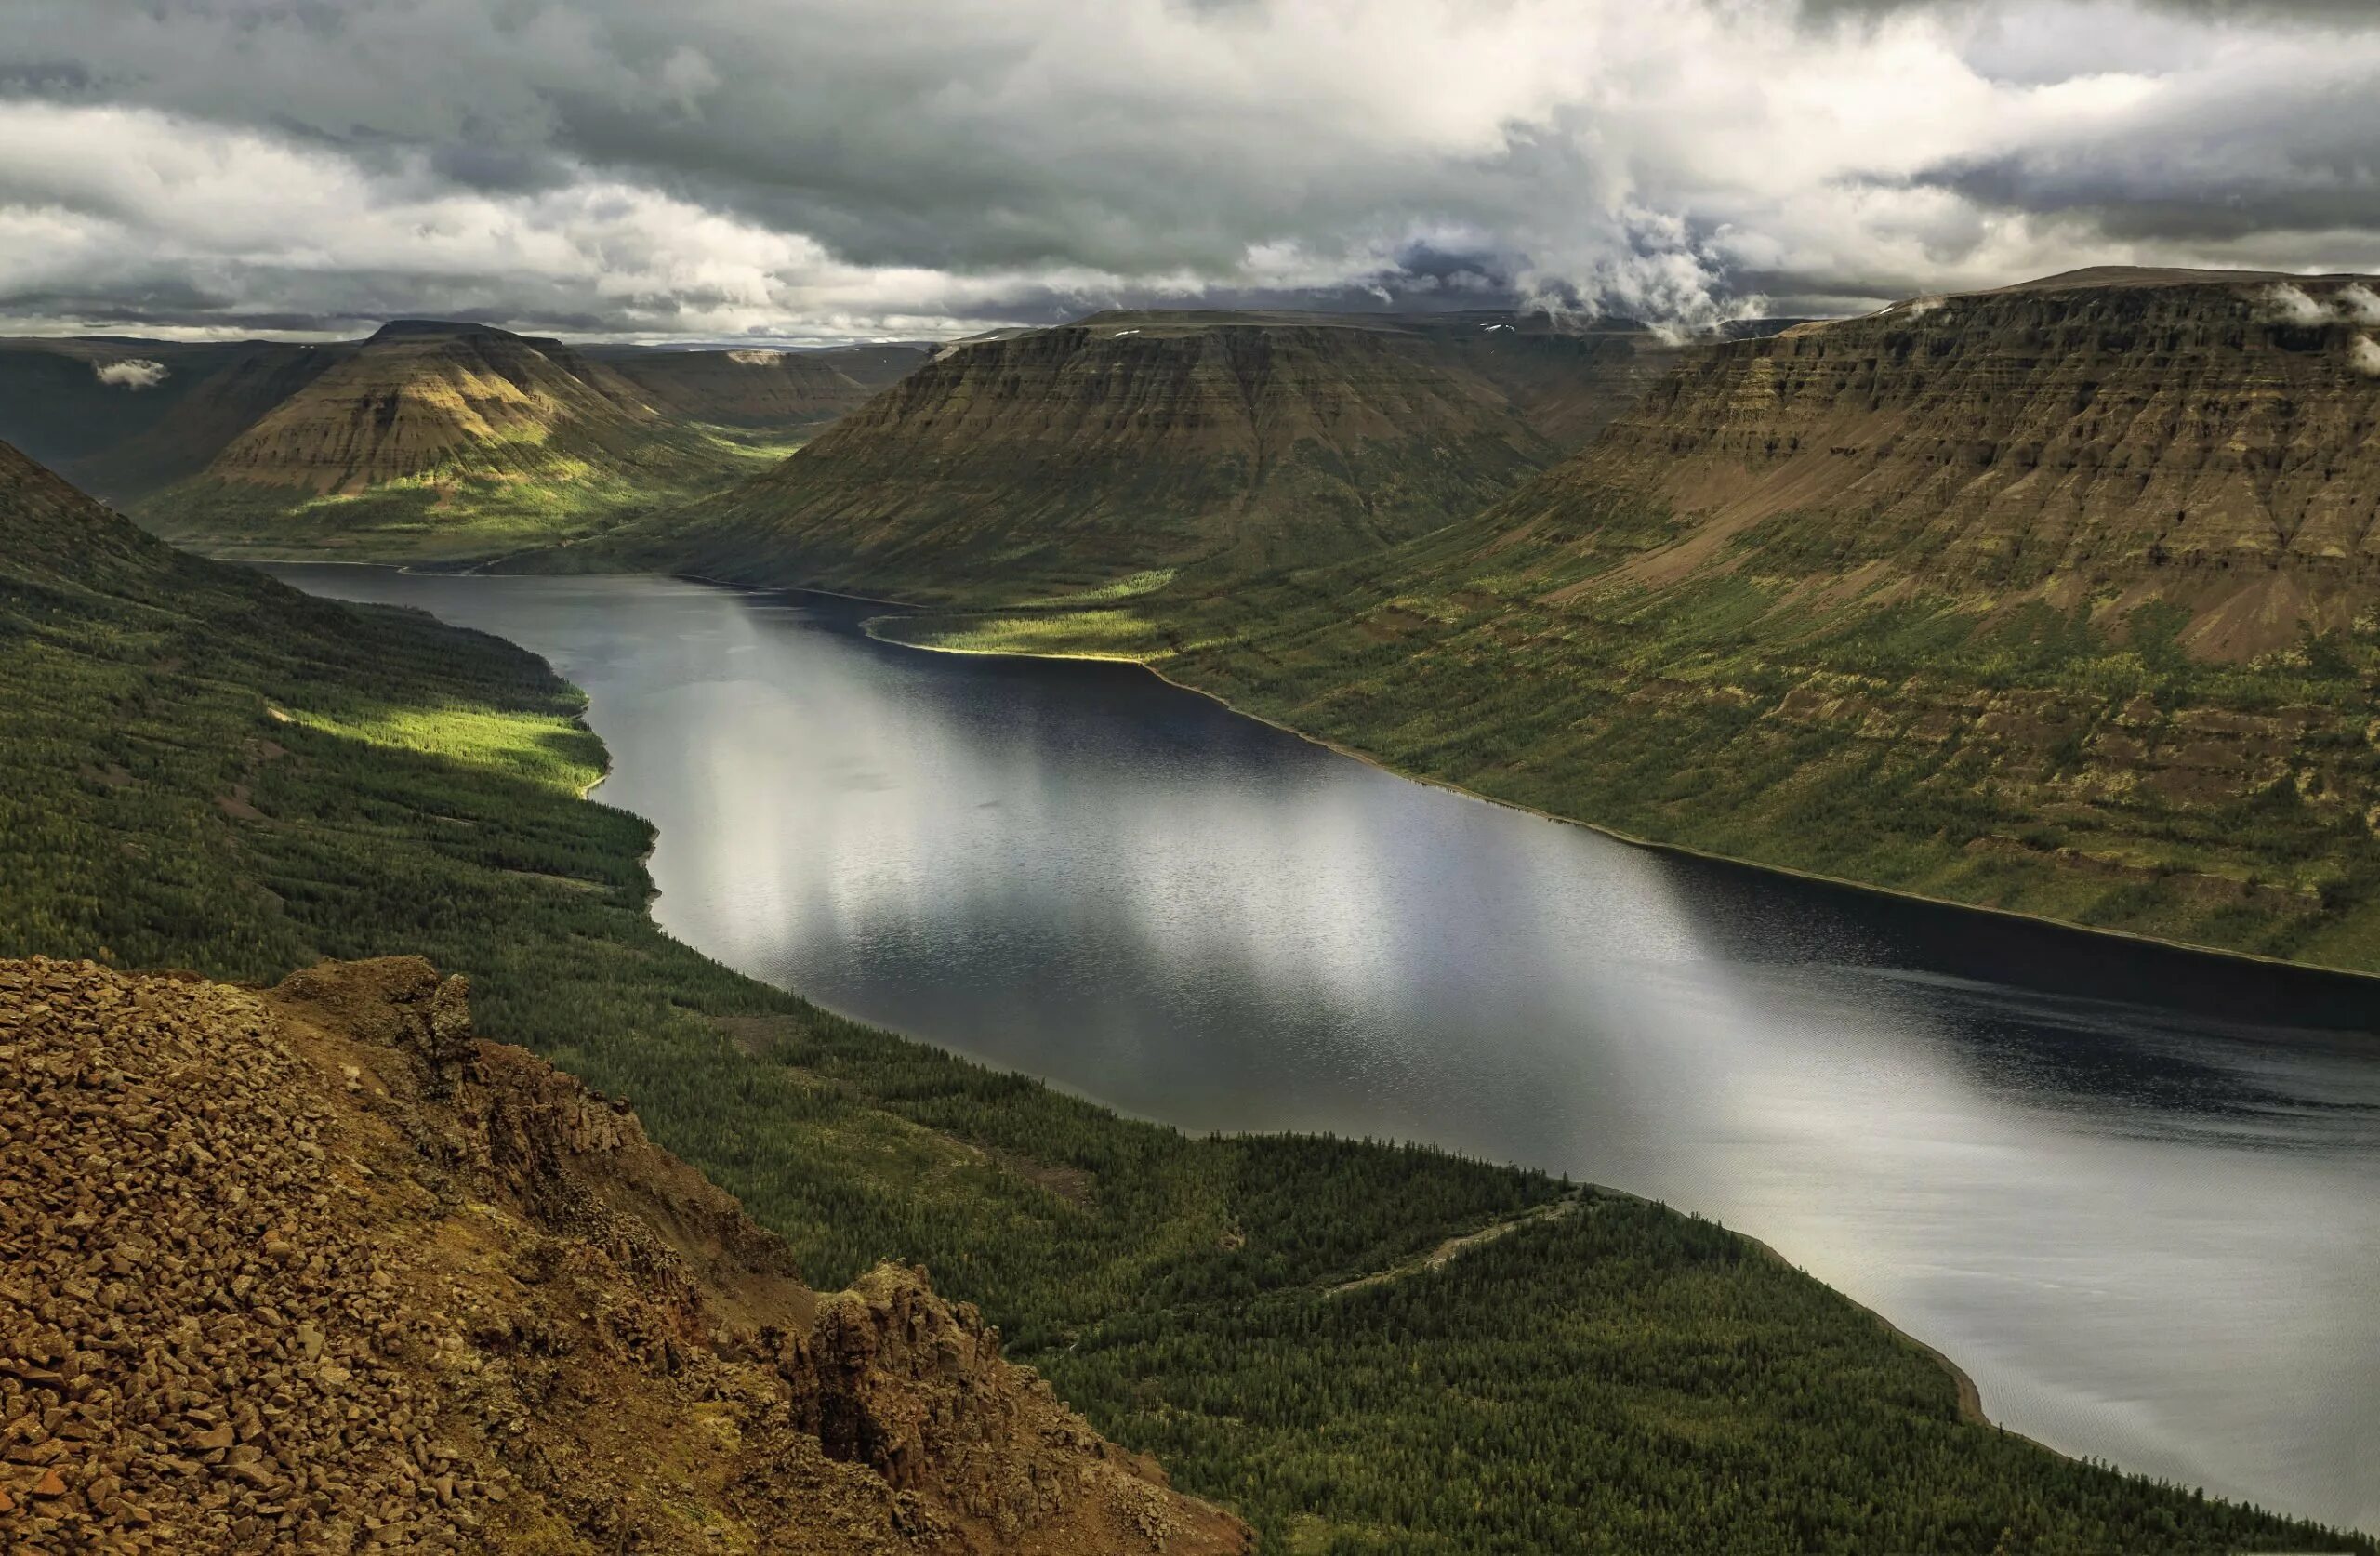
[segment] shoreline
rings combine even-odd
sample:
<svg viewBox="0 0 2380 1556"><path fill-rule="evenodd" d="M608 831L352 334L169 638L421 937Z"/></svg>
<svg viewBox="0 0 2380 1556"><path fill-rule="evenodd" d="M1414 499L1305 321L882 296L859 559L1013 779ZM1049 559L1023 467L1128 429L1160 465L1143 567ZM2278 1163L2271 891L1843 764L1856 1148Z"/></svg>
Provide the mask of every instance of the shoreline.
<svg viewBox="0 0 2380 1556"><path fill-rule="evenodd" d="M963 656L1108 664L1136 666L1168 686L1202 698L1234 713L1389 775L1556 824L1583 828L1632 847L1789 877L1837 889L1958 911L1982 914L2079 934L2110 937L2182 953L2380 985L2380 969L2362 969L2217 946L2137 930L2094 925L2013 909L1968 902L1642 837L1609 825L1478 792L1452 781L1407 770L1362 750L1239 705L1224 696L1166 674L1150 662L1122 654L1031 653L1027 651L972 649L913 642L879 634L872 620L861 623L861 630L873 640L922 652Z"/></svg>
<svg viewBox="0 0 2380 1556"><path fill-rule="evenodd" d="M1363 753L1240 707L1228 699L1170 677L1147 663L1122 655L1088 653L1052 654L942 648L888 638L874 630L878 622L897 619L890 615L864 618L856 624L864 637L892 646L977 657L1061 660L1130 666L1147 671L1163 684L1197 695L1240 717L1251 719L1311 745L1348 757L1389 775L1566 824L1583 826L1633 846L1679 852L1750 869L1766 870L1881 895L1899 896L1974 912L1972 905L1738 860L1689 848L1633 837L1613 829L1474 793L1459 785L1403 772ZM1657 1206L1709 1222L1745 1246L1752 1253L1817 1283L1825 1291L1871 1319L1895 1340L1912 1349L1940 1369L1951 1384L1954 1414L1958 1421L2013 1437L2071 1463L2096 1463L2083 1453L2057 1448L1991 1419L1976 1379L1949 1353L1897 1325L1879 1310L1792 1261L1769 1243L1738 1228L1703 1217L1691 1209L1601 1182L1580 1182L1580 1187L1598 1194ZM821 1004L800 990L767 978L760 980L833 1013L945 1053L1012 1074L1037 1075L1032 1071L974 1055L962 1048ZM747 594L813 594L905 610L935 609L832 590L738 584L691 574L628 574L613 577L674 577ZM615 758L590 720L594 699L542 654L507 638L587 699L573 721L595 738L603 753L602 772L581 795L586 799L614 772ZM2338 970L2197 946L2120 930L2102 930L2199 954L2228 956L2318 972ZM1090 1093L1036 1075L1036 1078L1115 1114L1179 1131L1179 1127L1109 1103ZM659 843L659 827L645 820L651 833L638 863L648 870L647 895L641 909L650 920L660 891L650 880L649 866ZM1981 910L2064 929L2088 929L2003 909ZM1465 1158L1510 1171L1528 1171L1515 1163L1465 1154ZM1218 1133L1259 1137L1278 1131L1226 1129ZM388 567L388 563L358 563L347 565Z"/></svg>
<svg viewBox="0 0 2380 1556"><path fill-rule="evenodd" d="M1828 1291L1866 1314L1897 1340L1917 1350L1948 1374L1954 1390L1957 1416L1962 1421L2004 1432L2008 1430L1990 1419L1983 1405L1980 1391L1969 1373L1947 1353L1899 1326L1880 1312L1829 1283L1819 1282ZM932 649L925 645L901 643L898 640L883 637L873 631L875 617L859 622L860 632L872 641L929 652L972 654L982 657L1066 659L1138 666L1166 684L1203 697L1240 716L1253 719L1310 743L1337 752L1396 777L1408 776L1359 754L1234 706L1227 700L1176 681L1142 662L1118 656L1004 654L977 651ZM578 798L591 804L593 792L611 777L616 764L608 744L593 727L590 717L594 702L593 695L568 679L549 659L515 641L514 646L536 658L549 672L577 692L584 702L572 721L596 741L603 756L599 774L579 791ZM757 586L736 585L690 574L670 574L707 585L749 593L800 592L820 594L866 604L891 604L905 609L920 609L902 602L821 589L784 590ZM650 834L638 864L647 874L648 881L642 913L659 928L657 919L653 919L653 910L661 894L656 882L651 880L650 864L659 847L659 827L649 819L642 817ZM1722 1229L1749 1246L1756 1254L1808 1278L1817 1280L1773 1246L1752 1234L1722 1225ZM1648 1204L1664 1204L1621 1188L1597 1183L1581 1185L1590 1192ZM981 1062L985 1061L923 1036L885 1027L906 1040L918 1042ZM1488 803L1501 803L1486 797L1474 795L1456 785L1434 782L1433 785ZM1085 1093L1076 1093L1088 1101L1128 1117L1139 1116ZM2064 1453L2030 1438L2025 1439L2046 1451L2080 1462L2076 1456ZM806 1001L812 997L797 989L764 980ZM1567 824L1592 825L1540 812L1532 812ZM1490 1164L1510 1170L1523 1170L1511 1162ZM832 1012L853 1021L865 1020L841 1012ZM1260 1134L1264 1131L1223 1131L1234 1134ZM1164 1127L1174 1127L1158 1120L1147 1119ZM350 563L358 566L387 566L376 563ZM1046 1077L1036 1076L1046 1084L1058 1085ZM832 1007L821 1004L820 1009L834 1011ZM1639 844L1646 847L1660 848L1659 844ZM623 576L648 576L652 574L628 574Z"/></svg>

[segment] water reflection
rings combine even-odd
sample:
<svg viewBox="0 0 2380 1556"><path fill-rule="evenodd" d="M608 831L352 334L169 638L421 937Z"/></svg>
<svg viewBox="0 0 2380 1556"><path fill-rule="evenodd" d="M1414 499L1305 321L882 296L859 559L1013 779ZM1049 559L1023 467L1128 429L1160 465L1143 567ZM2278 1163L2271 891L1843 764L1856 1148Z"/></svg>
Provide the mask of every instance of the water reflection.
<svg viewBox="0 0 2380 1556"><path fill-rule="evenodd" d="M2380 1058L2366 986L2231 964L1683 860L1390 778L1117 666L951 659L878 645L853 631L857 607L649 581L408 578L358 568L287 570L318 591L420 604L529 644L587 689L618 768L601 796L657 822L661 921L718 957L842 1009L1192 1128L1315 1128L1415 1138L1629 1187L1740 1225L1962 1360L1998 1419L2062 1447L2326 1518L2380 1525Z"/></svg>

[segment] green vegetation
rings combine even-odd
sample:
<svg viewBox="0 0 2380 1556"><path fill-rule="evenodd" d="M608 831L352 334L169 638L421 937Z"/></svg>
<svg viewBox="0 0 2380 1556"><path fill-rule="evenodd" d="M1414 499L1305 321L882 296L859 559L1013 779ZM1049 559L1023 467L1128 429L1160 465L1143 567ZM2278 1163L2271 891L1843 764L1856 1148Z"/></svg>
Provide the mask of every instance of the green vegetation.
<svg viewBox="0 0 2380 1556"><path fill-rule="evenodd" d="M135 506L142 523L169 538L222 557L417 562L478 560L522 550L571 545L649 512L711 495L769 469L801 445L801 435L724 426L694 425L668 429L637 462L592 459L537 448L477 448L466 458L347 495L220 480L187 481Z"/></svg>
<svg viewBox="0 0 2380 1556"><path fill-rule="evenodd" d="M2243 665L2194 659L2175 644L2179 611L2156 603L2095 621L2093 599L2068 608L1902 588L1895 573L1863 587L1812 579L1813 522L1792 515L1749 533L1683 579L1637 581L1618 570L1680 533L1665 510L1612 497L1601 507L1511 534L1512 515L1492 513L1367 560L1215 589L1188 573L1158 596L880 623L887 635L957 650L1134 657L1240 706L1416 774L1650 840L1968 903L2273 956L2380 971L2380 850L2367 819L2380 808L2380 758L2368 719L2380 676L2380 615Z"/></svg>
<svg viewBox="0 0 2380 1556"><path fill-rule="evenodd" d="M736 581L769 579L907 600L979 600L1077 589L1133 592L1177 565L1238 574L1370 553L1475 509L1554 459L1561 447L1532 424L1544 401L1604 400L1595 374L1549 390L1532 350L1469 324L1448 332L1408 321L1234 315L1163 320L1111 313L1090 322L950 347L838 422L773 473L715 497L619 528L592 547L617 568L679 572ZM1611 376L1626 380L1634 351L1617 346Z"/></svg>
<svg viewBox="0 0 2380 1556"><path fill-rule="evenodd" d="M2376 1547L2056 1457L1959 1417L1952 1379L1862 1311L1730 1233L1664 1208L1595 1193L1430 1270L1334 1293L1333 1288L1563 1195L1546 1178L1410 1149L1324 1139L1190 1139L842 1020L729 971L663 935L645 914L644 824L578 797L603 761L573 691L517 649L406 613L339 607L168 551L7 463L0 449L0 949L271 980L315 957L418 952L471 975L481 1023L633 1099L653 1133L734 1192L830 1286L884 1256L926 1262L942 1290L977 1302L1102 1430L1164 1457L1183 1486L1242 1509L1277 1551L2380 1549Z"/></svg>

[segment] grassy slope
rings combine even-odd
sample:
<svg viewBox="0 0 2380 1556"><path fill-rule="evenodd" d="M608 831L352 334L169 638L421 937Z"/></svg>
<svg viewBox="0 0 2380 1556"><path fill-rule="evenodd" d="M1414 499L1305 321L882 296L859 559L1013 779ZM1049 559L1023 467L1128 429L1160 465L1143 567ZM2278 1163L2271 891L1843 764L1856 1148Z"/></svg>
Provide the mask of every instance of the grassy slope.
<svg viewBox="0 0 2380 1556"><path fill-rule="evenodd" d="M2380 803L2380 758L2366 725L2380 668L2380 619L2242 665L2207 664L2175 645L2176 613L2151 603L2113 626L2040 603L2001 611L1948 592L1827 596L1774 559L1819 538L1792 515L1733 542L1740 566L1654 584L1614 581L1613 571L1675 533L1659 507L1620 498L1564 526L1507 530L1489 515L1369 560L1214 591L1185 576L1135 598L890 625L892 633L951 649L1135 657L1240 706L1417 774L1656 841L1960 902L2255 954L2380 971L2380 847L2365 819Z"/></svg>
<svg viewBox="0 0 2380 1556"><path fill-rule="evenodd" d="M523 560L522 566L569 565L592 551L604 565L953 600L987 587L1014 592L1094 587L1147 569L1201 563L1230 574L1368 553L1476 508L1543 466L1559 452L1482 370L1408 334L1315 322L1115 327L1117 317L949 349L844 418L777 469L717 497L623 527L573 558Z"/></svg>
<svg viewBox="0 0 2380 1556"><path fill-rule="evenodd" d="M215 555L258 559L414 562L473 560L580 541L655 508L670 508L717 494L770 468L800 447L805 434L688 423L665 429L636 457L600 461L541 450L483 450L471 458L354 494L330 494L213 480L186 481L135 505L141 522L163 535Z"/></svg>
<svg viewBox="0 0 2380 1556"><path fill-rule="evenodd" d="M24 480L0 485L0 954L44 952L267 979L316 956L419 951L472 975L483 1024L634 1099L655 1136L703 1167L793 1243L813 1280L834 1286L882 1255L926 1261L944 1290L976 1300L1104 1431L1165 1456L1182 1484L1244 1508L1278 1549L1359 1551L2375 1549L2068 1461L1958 1418L1950 1379L1861 1311L1716 1228L1659 1207L1599 1196L1424 1272L1333 1297L1327 1288L1560 1193L1542 1178L1419 1152L1320 1140L1190 1140L836 1018L722 969L662 935L645 914L644 824L576 797L603 761L572 691L519 651L408 613L339 608L156 548Z"/></svg>

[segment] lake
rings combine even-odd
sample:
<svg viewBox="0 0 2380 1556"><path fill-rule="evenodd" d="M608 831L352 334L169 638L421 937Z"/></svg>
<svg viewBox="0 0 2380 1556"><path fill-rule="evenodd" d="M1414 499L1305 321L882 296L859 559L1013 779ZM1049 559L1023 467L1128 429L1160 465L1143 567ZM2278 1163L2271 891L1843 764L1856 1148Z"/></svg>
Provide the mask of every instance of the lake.
<svg viewBox="0 0 2380 1556"><path fill-rule="evenodd" d="M586 690L616 768L597 797L655 822L659 922L721 961L842 1011L1190 1130L1320 1130L1423 1141L1655 1196L1750 1233L1960 1362L1995 1420L2059 1448L2332 1522L2380 1528L2380 986L2093 936L1667 854L1385 774L1121 666L946 656L879 643L858 629L874 608L826 596L742 593L668 580L412 576L373 568L275 567L314 593L415 605L522 642Z"/></svg>

